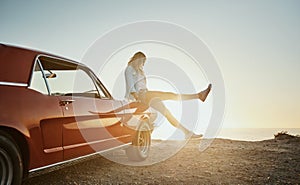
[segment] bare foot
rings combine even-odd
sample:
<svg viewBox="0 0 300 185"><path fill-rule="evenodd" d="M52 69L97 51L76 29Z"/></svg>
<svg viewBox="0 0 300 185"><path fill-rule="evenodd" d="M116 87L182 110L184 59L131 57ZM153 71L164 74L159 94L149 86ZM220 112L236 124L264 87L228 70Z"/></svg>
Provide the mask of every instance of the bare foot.
<svg viewBox="0 0 300 185"><path fill-rule="evenodd" d="M207 89L204 90L199 93L198 94L199 98L203 103L205 101L208 95L211 90L212 86L210 83L207 88Z"/></svg>

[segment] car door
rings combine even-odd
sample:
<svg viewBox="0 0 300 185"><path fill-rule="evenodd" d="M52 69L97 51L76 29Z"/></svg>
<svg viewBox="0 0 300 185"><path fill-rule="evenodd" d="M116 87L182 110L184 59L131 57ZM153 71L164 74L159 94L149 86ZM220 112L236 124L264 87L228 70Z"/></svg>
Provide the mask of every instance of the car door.
<svg viewBox="0 0 300 185"><path fill-rule="evenodd" d="M59 99L55 96L51 96L45 78L40 62L36 59L34 66L29 87L25 95L20 97L22 99L22 103L19 108L22 110L24 115L31 115L31 117L25 119L31 124L36 123L40 127L34 126L36 125L31 126L30 133L32 139L29 141L32 142L30 146L35 148L30 149L34 153L29 156L39 156L38 158L34 158L30 159L32 167L38 167L55 163L63 161L63 152L62 123L64 119L62 110L59 104Z"/></svg>
<svg viewBox="0 0 300 185"><path fill-rule="evenodd" d="M64 160L73 158L112 148L124 144L119 141L131 135L123 135L121 120L123 116L117 116L113 113L108 113L114 109L122 106L122 102L114 100L104 92L101 86L96 81L96 79L88 68L79 65L76 69L51 70L51 74L55 74L56 77L52 79L48 79L49 88L59 99L64 116L64 120L62 124L63 138Z"/></svg>
<svg viewBox="0 0 300 185"><path fill-rule="evenodd" d="M124 137L130 137L128 136L123 136L123 131L121 123L121 117L118 117L113 114L100 114L102 113L111 111L113 106L115 102L111 100L105 100L82 97L72 96L72 100L65 96L63 97L59 97L63 105L65 119L69 120L63 124L63 137L64 155L64 159L68 159L112 148L118 146L122 144L118 139L122 139ZM100 110L98 105L102 108Z"/></svg>

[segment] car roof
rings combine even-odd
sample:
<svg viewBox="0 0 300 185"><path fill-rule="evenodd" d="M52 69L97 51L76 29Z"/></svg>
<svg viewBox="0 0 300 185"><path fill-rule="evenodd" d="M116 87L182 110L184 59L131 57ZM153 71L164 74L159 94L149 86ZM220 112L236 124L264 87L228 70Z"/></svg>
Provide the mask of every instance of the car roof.
<svg viewBox="0 0 300 185"><path fill-rule="evenodd" d="M51 58L62 63L68 63L74 65L81 66L85 66L75 61L71 60L45 52L32 49L24 48L22 47L9 45L0 43L0 82L13 83L29 84L29 82L33 67L35 59L39 56L43 58L43 60L47 60L47 58Z"/></svg>

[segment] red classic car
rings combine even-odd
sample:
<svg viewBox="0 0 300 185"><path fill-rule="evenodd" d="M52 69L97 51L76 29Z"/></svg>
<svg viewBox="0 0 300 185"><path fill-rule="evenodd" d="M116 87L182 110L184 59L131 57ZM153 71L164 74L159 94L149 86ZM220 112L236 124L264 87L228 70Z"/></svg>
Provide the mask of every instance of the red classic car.
<svg viewBox="0 0 300 185"><path fill-rule="evenodd" d="M131 160L140 161L145 160L149 153L151 139L152 123L156 117L156 113L137 111L139 106L137 102L130 103L122 100L115 100L94 73L83 64L47 53L34 50L0 44L0 171L0 184L21 184L23 179L31 172L88 155L122 147L126 147L127 155Z"/></svg>

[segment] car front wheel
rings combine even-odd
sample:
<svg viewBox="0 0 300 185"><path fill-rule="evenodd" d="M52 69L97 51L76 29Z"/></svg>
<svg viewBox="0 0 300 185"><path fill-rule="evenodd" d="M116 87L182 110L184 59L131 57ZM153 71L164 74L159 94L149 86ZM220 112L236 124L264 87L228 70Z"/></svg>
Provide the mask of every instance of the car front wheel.
<svg viewBox="0 0 300 185"><path fill-rule="evenodd" d="M20 152L17 145L15 144L9 135L2 131L0 131L0 185L18 185L22 183L23 170L23 166L22 159Z"/></svg>

